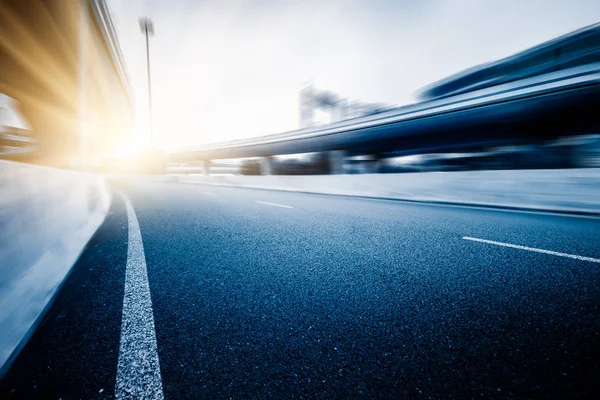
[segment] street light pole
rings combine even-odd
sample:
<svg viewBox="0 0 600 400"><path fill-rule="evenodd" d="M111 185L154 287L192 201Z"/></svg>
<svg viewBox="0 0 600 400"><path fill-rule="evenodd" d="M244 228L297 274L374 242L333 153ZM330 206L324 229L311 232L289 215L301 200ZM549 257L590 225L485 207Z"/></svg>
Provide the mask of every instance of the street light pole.
<svg viewBox="0 0 600 400"><path fill-rule="evenodd" d="M154 147L153 117L152 106L151 74L150 67L149 44L149 36L154 36L154 29L152 21L148 17L144 18L140 18L139 22L141 30L145 35L146 42L147 64L148 86L149 113L150 129L150 137L151 147Z"/></svg>

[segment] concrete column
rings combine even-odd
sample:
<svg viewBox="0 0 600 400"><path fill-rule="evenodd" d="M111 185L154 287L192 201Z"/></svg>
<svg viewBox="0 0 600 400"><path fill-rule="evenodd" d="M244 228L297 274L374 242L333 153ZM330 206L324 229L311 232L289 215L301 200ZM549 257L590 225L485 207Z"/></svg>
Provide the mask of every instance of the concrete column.
<svg viewBox="0 0 600 400"><path fill-rule="evenodd" d="M272 157L266 156L268 157L262 157L259 159L260 173L262 175L272 175L273 173L273 161Z"/></svg>
<svg viewBox="0 0 600 400"><path fill-rule="evenodd" d="M370 173L380 173L382 169L384 160L377 155L375 155L371 164Z"/></svg>
<svg viewBox="0 0 600 400"><path fill-rule="evenodd" d="M572 165L579 168L596 168L600 167L600 134L595 135L590 135L585 137L581 137L577 143L567 150L570 153L569 156Z"/></svg>
<svg viewBox="0 0 600 400"><path fill-rule="evenodd" d="M210 175L210 160L203 160L201 161L200 162L201 169L202 171L202 175Z"/></svg>
<svg viewBox="0 0 600 400"><path fill-rule="evenodd" d="M329 170L330 174L345 174L344 168L345 160L347 153L345 150L334 150L328 152L329 166Z"/></svg>

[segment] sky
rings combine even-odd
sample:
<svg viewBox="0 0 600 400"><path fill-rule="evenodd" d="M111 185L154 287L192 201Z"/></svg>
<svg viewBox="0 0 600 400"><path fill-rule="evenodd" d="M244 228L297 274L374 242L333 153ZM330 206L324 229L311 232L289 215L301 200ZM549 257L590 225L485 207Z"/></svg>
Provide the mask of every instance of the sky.
<svg viewBox="0 0 600 400"><path fill-rule="evenodd" d="M188 148L203 144L289 131L299 128L299 92L308 82L352 100L400 105L415 102L414 93L423 86L469 67L508 56L542 42L600 20L600 0L243 0L106 0L118 35L133 92L138 125L133 139L137 146L149 144L148 92L147 87L145 40L139 28L138 17L150 17L154 23L155 35L150 41L155 145L166 149Z"/></svg>

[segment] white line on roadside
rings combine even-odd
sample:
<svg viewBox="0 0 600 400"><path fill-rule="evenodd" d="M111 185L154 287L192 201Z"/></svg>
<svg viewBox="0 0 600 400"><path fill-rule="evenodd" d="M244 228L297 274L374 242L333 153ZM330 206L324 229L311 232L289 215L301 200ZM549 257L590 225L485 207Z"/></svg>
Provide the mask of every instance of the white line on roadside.
<svg viewBox="0 0 600 400"><path fill-rule="evenodd" d="M463 239L478 242L496 245L506 247L529 251L546 254L569 258L596 263L600 263L600 259L558 252L536 248L500 242L489 240L470 237L465 236L461 238Z"/></svg>
<svg viewBox="0 0 600 400"><path fill-rule="evenodd" d="M255 201L260 204L273 206L285 208L295 208L291 206L274 203L262 201L257 201L259 200Z"/></svg>
<svg viewBox="0 0 600 400"><path fill-rule="evenodd" d="M115 391L115 399L164 399L158 354L151 298L142 239L138 221L133 208L128 198L121 192L126 206L128 218L128 249L126 269L120 344Z"/></svg>

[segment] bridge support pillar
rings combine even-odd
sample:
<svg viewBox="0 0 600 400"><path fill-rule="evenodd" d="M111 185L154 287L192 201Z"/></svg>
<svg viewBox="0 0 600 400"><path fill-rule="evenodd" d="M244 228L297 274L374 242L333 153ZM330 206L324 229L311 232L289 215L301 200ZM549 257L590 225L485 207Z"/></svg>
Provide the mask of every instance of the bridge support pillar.
<svg viewBox="0 0 600 400"><path fill-rule="evenodd" d="M369 173L379 173L383 170L384 162L382 158L378 155L374 155L376 156L373 156L373 160L371 162Z"/></svg>
<svg viewBox="0 0 600 400"><path fill-rule="evenodd" d="M571 165L580 168L596 168L600 167L600 134L587 136L583 141L572 146L568 151Z"/></svg>
<svg viewBox="0 0 600 400"><path fill-rule="evenodd" d="M210 160L203 160L201 161L200 162L201 170L202 175L210 175Z"/></svg>
<svg viewBox="0 0 600 400"><path fill-rule="evenodd" d="M273 175L273 161L272 157L268 156L264 157L260 157L259 162L260 174L263 175Z"/></svg>
<svg viewBox="0 0 600 400"><path fill-rule="evenodd" d="M328 152L329 170L330 174L343 174L346 172L344 171L345 159L348 153L344 150L334 150Z"/></svg>

